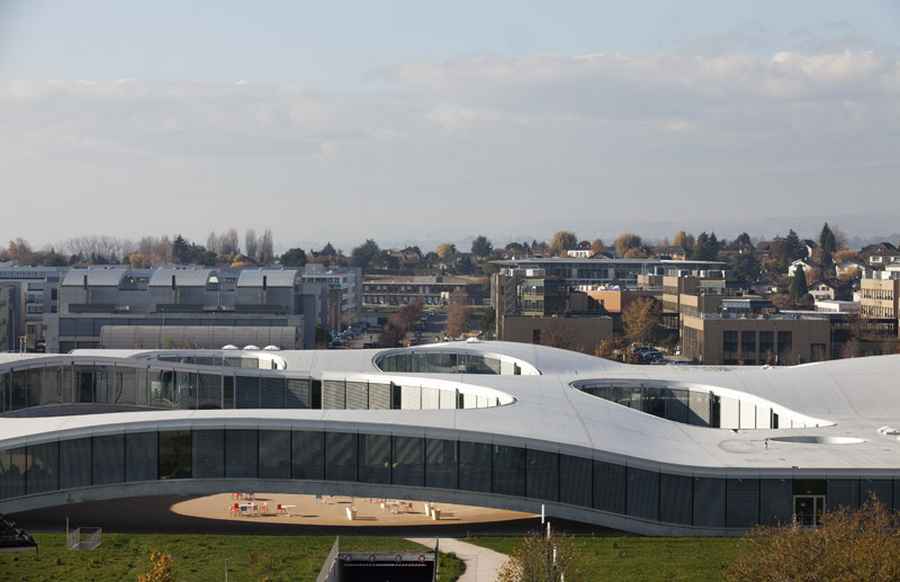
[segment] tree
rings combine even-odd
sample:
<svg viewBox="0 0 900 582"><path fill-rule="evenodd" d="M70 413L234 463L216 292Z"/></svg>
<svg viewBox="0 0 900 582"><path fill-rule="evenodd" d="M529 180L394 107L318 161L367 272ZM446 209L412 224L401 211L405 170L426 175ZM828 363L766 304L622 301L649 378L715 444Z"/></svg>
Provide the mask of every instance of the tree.
<svg viewBox="0 0 900 582"><path fill-rule="evenodd" d="M479 258L483 258L488 257L493 254L493 246L489 239L482 235L478 235L472 242L471 251L473 255Z"/></svg>
<svg viewBox="0 0 900 582"><path fill-rule="evenodd" d="M792 523L774 527L755 528L745 537L739 547L737 556L725 571L725 579L730 582L797 581L816 581L821 580L883 582L900 580L900 515L892 512L874 498L870 498L860 510L852 511L844 507L823 514L821 526L814 528L802 528Z"/></svg>
<svg viewBox="0 0 900 582"><path fill-rule="evenodd" d="M555 233L551 239L550 244L551 254L559 256L565 255L567 250L576 248L578 241L577 236L572 231L563 230Z"/></svg>
<svg viewBox="0 0 900 582"><path fill-rule="evenodd" d="M636 343L644 343L653 337L661 319L661 311L659 302L651 298L639 298L629 304L623 313L623 323L626 337Z"/></svg>
<svg viewBox="0 0 900 582"><path fill-rule="evenodd" d="M679 247L686 253L690 253L693 249L695 241L693 236L682 230L676 233L672 241L673 246Z"/></svg>
<svg viewBox="0 0 900 582"><path fill-rule="evenodd" d="M694 260L713 261L718 259L720 249L720 245L716 237L715 233L708 234L703 231L697 238L692 252L690 257Z"/></svg>
<svg viewBox="0 0 900 582"><path fill-rule="evenodd" d="M552 533L549 537L537 531L522 538L512 551L510 557L497 574L497 582L559 582L563 580L567 582L580 582L588 579L585 573L580 570L576 562L577 550L573 539L569 536Z"/></svg>
<svg viewBox="0 0 900 582"><path fill-rule="evenodd" d="M303 267L306 265L307 259L305 251L300 248L291 248L281 255L280 260L281 265L288 267Z"/></svg>
<svg viewBox="0 0 900 582"><path fill-rule="evenodd" d="M381 343L383 347L395 347L401 344L409 330L410 326L419 319L423 311L423 305L421 300L416 302L405 305L397 312L391 315L388 320L383 329L381 337Z"/></svg>
<svg viewBox="0 0 900 582"><path fill-rule="evenodd" d="M464 289L459 289L450 294L448 309L447 326L446 332L449 337L454 338L462 336L466 330L469 309L468 302L469 304L468 295Z"/></svg>
<svg viewBox="0 0 900 582"><path fill-rule="evenodd" d="M172 253L177 264L189 264L191 261L191 251L190 246L180 233L175 238L172 245Z"/></svg>
<svg viewBox="0 0 900 582"><path fill-rule="evenodd" d="M9 259L20 265L31 265L33 258L33 252L29 243L21 238L17 238L14 240L10 240L7 249L7 255Z"/></svg>
<svg viewBox="0 0 900 582"><path fill-rule="evenodd" d="M330 242L327 242L325 246L320 250L319 254L325 257L336 257L338 253Z"/></svg>
<svg viewBox="0 0 900 582"><path fill-rule="evenodd" d="M250 228L245 231L244 253L249 257L255 260L257 259L259 239L254 229Z"/></svg>
<svg viewBox="0 0 900 582"><path fill-rule="evenodd" d="M350 262L351 266L358 267L365 271L369 268L370 265L377 256L382 252L376 242L372 239L367 239L363 244L354 248L351 252Z"/></svg>
<svg viewBox="0 0 900 582"><path fill-rule="evenodd" d="M591 252L593 256L606 251L606 247L604 243L601 239L596 239L591 242Z"/></svg>
<svg viewBox="0 0 900 582"><path fill-rule="evenodd" d="M595 347L594 352L595 356L608 359L614 359L616 351L625 348L622 338L618 337L608 337L610 338L605 338Z"/></svg>
<svg viewBox="0 0 900 582"><path fill-rule="evenodd" d="M624 233L615 238L614 247L617 255L624 257L629 250L637 248L638 249L643 246L643 242L640 236L633 233Z"/></svg>
<svg viewBox="0 0 900 582"><path fill-rule="evenodd" d="M789 287L789 293L792 300L796 303L804 299L808 293L808 285L805 268L801 265L798 265L794 271Z"/></svg>
<svg viewBox="0 0 900 582"><path fill-rule="evenodd" d="M735 239L732 245L734 249L743 252L752 251L754 250L754 246L751 239L749 234L745 232L741 232Z"/></svg>
<svg viewBox="0 0 900 582"><path fill-rule="evenodd" d="M762 268L759 259L752 253L745 253L741 254L732 255L730 259L730 269L736 280L741 283L747 285L758 282L762 271Z"/></svg>
<svg viewBox="0 0 900 582"><path fill-rule="evenodd" d="M454 256L457 252L455 245L451 243L443 243L438 245L436 249L436 254L441 260L445 261Z"/></svg>
<svg viewBox="0 0 900 582"><path fill-rule="evenodd" d="M258 248L256 254L257 262L261 265L270 265L274 260L274 238L271 229L267 228L258 240Z"/></svg>
<svg viewBox="0 0 900 582"><path fill-rule="evenodd" d="M225 232L220 239L220 256L229 258L234 256L240 254L239 236L237 230L232 227Z"/></svg>
<svg viewBox="0 0 900 582"><path fill-rule="evenodd" d="M170 554L154 550L150 552L149 559L151 565L150 569L147 573L138 576L138 582L174 582L175 578L173 570L174 560Z"/></svg>
<svg viewBox="0 0 900 582"><path fill-rule="evenodd" d="M830 228L827 222L825 222L820 233L818 243L823 252L830 255L837 250L837 241L833 232Z"/></svg>

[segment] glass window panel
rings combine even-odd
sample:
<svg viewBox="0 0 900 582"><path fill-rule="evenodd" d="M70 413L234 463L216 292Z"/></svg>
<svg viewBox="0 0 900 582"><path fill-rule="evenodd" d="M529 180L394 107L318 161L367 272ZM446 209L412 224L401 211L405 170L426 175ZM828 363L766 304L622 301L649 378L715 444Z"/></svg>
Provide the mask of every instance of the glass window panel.
<svg viewBox="0 0 900 582"><path fill-rule="evenodd" d="M28 458L26 448L22 448L12 449L4 451L0 451L0 498L10 498L25 495L26 491L26 474L28 466Z"/></svg>
<svg viewBox="0 0 900 582"><path fill-rule="evenodd" d="M103 365L94 367L95 381L95 391L94 402L107 403L112 403L114 398L113 389L113 380L112 367Z"/></svg>
<svg viewBox="0 0 900 582"><path fill-rule="evenodd" d="M308 431L293 431L292 436L292 478L297 479L305 479L320 480L324 478L324 433Z"/></svg>
<svg viewBox="0 0 900 582"><path fill-rule="evenodd" d="M30 385L30 374L26 371L12 371L10 375L11 381L11 409L16 410L29 407Z"/></svg>
<svg viewBox="0 0 900 582"><path fill-rule="evenodd" d="M725 503L726 495L724 479L698 477L694 478L694 501L693 522L696 527L723 527L725 523Z"/></svg>
<svg viewBox="0 0 900 582"><path fill-rule="evenodd" d="M415 437L393 437L393 471L392 482L395 484L415 486L423 486L425 478L425 442L423 438Z"/></svg>
<svg viewBox="0 0 900 582"><path fill-rule="evenodd" d="M391 483L391 437L387 435L372 435L360 434L359 439L359 459L358 480L363 482L376 483Z"/></svg>
<svg viewBox="0 0 900 582"><path fill-rule="evenodd" d="M586 507L592 507L592 467L593 461L590 459L565 455L559 455L559 476L560 502Z"/></svg>
<svg viewBox="0 0 900 582"><path fill-rule="evenodd" d="M833 510L843 507L853 510L859 507L860 502L859 495L859 481L855 479L828 479L827 486L826 509Z"/></svg>
<svg viewBox="0 0 900 582"><path fill-rule="evenodd" d="M260 479L291 479L291 430L259 430L259 465Z"/></svg>
<svg viewBox="0 0 900 582"><path fill-rule="evenodd" d="M227 430L225 438L225 477L230 478L256 478L258 474L258 430Z"/></svg>
<svg viewBox="0 0 900 582"><path fill-rule="evenodd" d="M197 409L197 374L193 372L186 372L178 371L176 374L176 395L177 407L181 409Z"/></svg>
<svg viewBox="0 0 900 582"><path fill-rule="evenodd" d="M32 370L36 377L32 381L39 386L40 398L38 402L42 405L55 404L63 403L60 379L61 369L57 367L43 367Z"/></svg>
<svg viewBox="0 0 900 582"><path fill-rule="evenodd" d="M98 485L125 482L125 462L124 435L107 435L93 437L92 472L94 485Z"/></svg>
<svg viewBox="0 0 900 582"><path fill-rule="evenodd" d="M759 509L759 481L755 479L727 479L726 508L726 526L731 527L750 527L758 523Z"/></svg>
<svg viewBox="0 0 900 582"><path fill-rule="evenodd" d="M526 480L528 497L557 501L559 496L559 455L556 453L527 449L527 473Z"/></svg>
<svg viewBox="0 0 900 582"><path fill-rule="evenodd" d="M159 431L158 455L159 459L159 479L175 479L192 478L192 436L190 430L176 430L174 431Z"/></svg>
<svg viewBox="0 0 900 582"><path fill-rule="evenodd" d="M60 441L60 489L66 489L91 486L92 461L92 444L89 438Z"/></svg>
<svg viewBox="0 0 900 582"><path fill-rule="evenodd" d="M249 408L259 408L259 377L237 376L237 389L236 408L248 409Z"/></svg>
<svg viewBox="0 0 900 582"><path fill-rule="evenodd" d="M260 379L261 387L261 408L280 409L285 407L285 391L286 383L283 378L269 377L264 377Z"/></svg>
<svg viewBox="0 0 900 582"><path fill-rule="evenodd" d="M626 509L626 471L624 466L600 461L594 461L594 492L593 499L595 508L605 511L624 514Z"/></svg>
<svg viewBox="0 0 900 582"><path fill-rule="evenodd" d="M32 494L58 490L59 466L59 450L57 441L28 447L28 467L26 483L28 495Z"/></svg>
<svg viewBox="0 0 900 582"><path fill-rule="evenodd" d="M325 432L325 478L329 480L350 481L356 481L357 457L357 435L353 433Z"/></svg>
<svg viewBox="0 0 900 582"><path fill-rule="evenodd" d="M526 492L526 452L524 448L498 445L493 446L493 492L509 495L523 496Z"/></svg>
<svg viewBox="0 0 900 582"><path fill-rule="evenodd" d="M156 480L158 476L158 436L156 432L143 432L141 433L127 433L125 437L126 457L126 480L130 482L150 480Z"/></svg>
<svg viewBox="0 0 900 582"><path fill-rule="evenodd" d="M679 524L691 525L693 508L693 477L663 474L660 477L660 521Z"/></svg>
<svg viewBox="0 0 900 582"><path fill-rule="evenodd" d="M439 439L426 439L426 486L431 487L454 489L458 487L458 450L456 441Z"/></svg>
<svg viewBox="0 0 900 582"><path fill-rule="evenodd" d="M137 370L132 368L115 368L115 389L113 401L119 404L129 404L133 405L138 403Z"/></svg>
<svg viewBox="0 0 900 582"><path fill-rule="evenodd" d="M222 376L211 374L198 374L198 405L199 409L220 409L222 406Z"/></svg>
<svg viewBox="0 0 900 582"><path fill-rule="evenodd" d="M627 514L646 519L657 520L659 505L659 473L645 470L627 467L628 487L626 498L627 502Z"/></svg>
<svg viewBox="0 0 900 582"><path fill-rule="evenodd" d="M863 504L869 501L873 496L877 501L886 506L889 511L892 507L893 497L893 481L890 479L860 479L860 500Z"/></svg>
<svg viewBox="0 0 900 582"><path fill-rule="evenodd" d="M221 429L211 429L209 430L194 430L192 434L192 477L202 479L225 478L225 431Z"/></svg>
<svg viewBox="0 0 900 582"><path fill-rule="evenodd" d="M234 388L235 384L233 376L223 376L223 408L227 409L231 409L235 408L235 399Z"/></svg>
<svg viewBox="0 0 900 582"><path fill-rule="evenodd" d="M288 379L287 383L285 399L285 408L304 409L312 408L311 407L310 381L306 379Z"/></svg>
<svg viewBox="0 0 900 582"><path fill-rule="evenodd" d="M488 444L459 441L459 489L491 492L492 458L493 460L492 445Z"/></svg>
<svg viewBox="0 0 900 582"><path fill-rule="evenodd" d="M764 525L783 525L791 523L793 514L793 491L791 479L766 479L760 481L760 523Z"/></svg>

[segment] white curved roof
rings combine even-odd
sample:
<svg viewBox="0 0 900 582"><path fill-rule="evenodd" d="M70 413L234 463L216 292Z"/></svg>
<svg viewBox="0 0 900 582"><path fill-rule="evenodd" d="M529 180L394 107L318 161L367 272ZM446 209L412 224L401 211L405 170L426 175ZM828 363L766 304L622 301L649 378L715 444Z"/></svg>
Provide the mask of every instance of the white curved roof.
<svg viewBox="0 0 900 582"><path fill-rule="evenodd" d="M373 361L386 350L280 351L287 368L277 374L356 379L418 385L437 382L446 386L463 385L494 389L514 397L513 404L491 408L434 410L180 410L130 412L47 418L7 418L0 421L0 449L59 431L92 433L99 431L134 429L173 423L194 426L218 425L299 426L361 430L435 436L452 433L461 438L511 444L611 459L699 473L763 473L788 475L797 470L814 470L824 474L860 473L900 474L900 442L893 436L877 433L884 425L900 427L900 355L834 361L790 367L632 366L548 347L502 342L457 343L417 347L413 351L443 350L479 354L498 354L528 362L540 371L540 375L406 374L380 372ZM751 399L765 399L797 413L830 421L833 426L798 429L733 430L693 426L653 416L577 390L570 383L586 379L666 382L742 393ZM765 439L793 435L814 435L864 438L864 443L848 445L793 444L770 440L766 449ZM82 350L70 355L47 358L128 358L148 354L144 351Z"/></svg>

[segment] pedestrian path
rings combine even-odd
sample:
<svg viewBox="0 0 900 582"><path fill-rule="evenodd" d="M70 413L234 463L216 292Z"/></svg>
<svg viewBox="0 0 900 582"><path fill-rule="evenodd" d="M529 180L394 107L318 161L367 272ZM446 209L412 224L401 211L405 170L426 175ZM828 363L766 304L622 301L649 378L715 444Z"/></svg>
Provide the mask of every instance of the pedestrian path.
<svg viewBox="0 0 900 582"><path fill-rule="evenodd" d="M501 553L453 538L440 538L440 551L444 553L453 553L466 564L466 572L459 578L459 582L495 582L498 574L503 565L509 557ZM433 549L435 543L435 538L410 538L411 541Z"/></svg>

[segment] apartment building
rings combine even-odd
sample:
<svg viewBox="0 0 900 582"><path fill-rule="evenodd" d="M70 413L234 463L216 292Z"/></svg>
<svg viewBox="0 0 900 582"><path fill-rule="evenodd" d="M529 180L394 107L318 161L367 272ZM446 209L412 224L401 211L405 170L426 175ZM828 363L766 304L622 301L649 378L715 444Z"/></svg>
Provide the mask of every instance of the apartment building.
<svg viewBox="0 0 900 582"><path fill-rule="evenodd" d="M681 355L703 364L712 365L762 365L767 364L788 365L826 360L832 358L832 325L827 318L780 314L749 317L720 314L706 314L697 316L687 315L682 318Z"/></svg>
<svg viewBox="0 0 900 582"><path fill-rule="evenodd" d="M336 331L353 323L358 319L362 308L363 292L363 283L362 270L357 267L330 267L322 264L314 263L305 265L302 276L303 283L314 283L324 285L331 290L332 298L329 302L328 327L331 331Z"/></svg>
<svg viewBox="0 0 900 582"><path fill-rule="evenodd" d="M860 317L868 319L881 319L896 320L900 314L898 307L898 300L900 300L900 263L894 263L879 271L868 272L860 283Z"/></svg>
<svg viewBox="0 0 900 582"><path fill-rule="evenodd" d="M488 278L469 276L397 276L389 275L367 275L363 283L363 292L362 307L368 309L395 309L407 305L421 302L426 309L445 309L449 303L451 295L458 292L464 292L470 305L482 305L488 297L489 289Z"/></svg>
<svg viewBox="0 0 900 582"><path fill-rule="evenodd" d="M719 261L690 261L662 259L612 258L601 255L592 258L553 257L547 258L530 258L503 260L493 262L502 268L525 269L542 269L546 276L563 280L569 287L609 285L619 285L629 287L637 287L639 275L665 275L671 271L696 272L725 271L727 263Z"/></svg>

